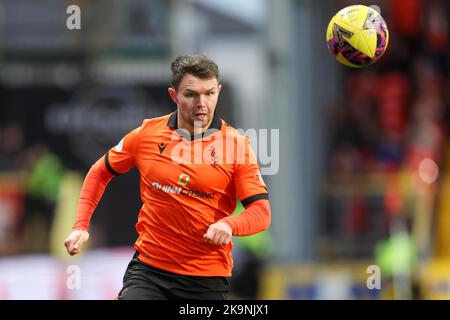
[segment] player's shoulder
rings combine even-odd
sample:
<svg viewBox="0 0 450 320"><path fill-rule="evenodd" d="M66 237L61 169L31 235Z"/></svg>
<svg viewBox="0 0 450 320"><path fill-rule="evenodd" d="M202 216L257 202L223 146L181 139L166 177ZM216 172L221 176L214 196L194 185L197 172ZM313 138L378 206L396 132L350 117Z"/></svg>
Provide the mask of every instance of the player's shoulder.
<svg viewBox="0 0 450 320"><path fill-rule="evenodd" d="M170 117L172 113L161 116L152 118L144 119L140 127L141 127L141 130L151 129L152 130L162 127L167 125Z"/></svg>
<svg viewBox="0 0 450 320"><path fill-rule="evenodd" d="M248 139L248 135L247 137L243 132L229 124L224 120L222 118L222 130L224 130L226 135L229 137L234 137L242 139Z"/></svg>

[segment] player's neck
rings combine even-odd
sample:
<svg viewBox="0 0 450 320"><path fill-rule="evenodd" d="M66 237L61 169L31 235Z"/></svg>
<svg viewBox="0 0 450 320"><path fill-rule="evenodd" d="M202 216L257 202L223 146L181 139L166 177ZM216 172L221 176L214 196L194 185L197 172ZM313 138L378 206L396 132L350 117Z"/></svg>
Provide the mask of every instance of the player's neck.
<svg viewBox="0 0 450 320"><path fill-rule="evenodd" d="M196 135L204 133L211 126L212 120L209 122L207 126L203 127L201 121L195 121L195 123L194 124L182 121L182 120L179 116L178 119L178 128L181 129L186 130L192 135Z"/></svg>

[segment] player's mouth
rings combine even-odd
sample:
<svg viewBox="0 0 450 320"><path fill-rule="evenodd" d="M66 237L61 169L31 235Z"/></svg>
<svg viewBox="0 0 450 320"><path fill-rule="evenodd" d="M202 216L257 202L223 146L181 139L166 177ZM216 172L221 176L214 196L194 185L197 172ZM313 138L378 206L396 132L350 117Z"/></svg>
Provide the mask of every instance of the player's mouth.
<svg viewBox="0 0 450 320"><path fill-rule="evenodd" d="M201 120L205 120L207 117L207 113L195 113L194 116L196 119Z"/></svg>

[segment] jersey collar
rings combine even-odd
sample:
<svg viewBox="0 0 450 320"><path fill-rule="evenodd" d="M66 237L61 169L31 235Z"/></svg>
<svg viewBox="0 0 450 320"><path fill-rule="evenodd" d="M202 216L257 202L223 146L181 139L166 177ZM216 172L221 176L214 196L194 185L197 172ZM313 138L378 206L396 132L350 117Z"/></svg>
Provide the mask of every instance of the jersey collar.
<svg viewBox="0 0 450 320"><path fill-rule="evenodd" d="M174 111L170 116L167 125L172 128L177 130L178 133L188 139L193 140L201 137L193 136L195 135L186 136L186 131L178 129L178 124L177 119L178 115L177 111ZM222 121L215 111L213 118L213 119L209 127L206 132L202 134L202 137L206 137L210 135L218 130L220 131L222 127Z"/></svg>

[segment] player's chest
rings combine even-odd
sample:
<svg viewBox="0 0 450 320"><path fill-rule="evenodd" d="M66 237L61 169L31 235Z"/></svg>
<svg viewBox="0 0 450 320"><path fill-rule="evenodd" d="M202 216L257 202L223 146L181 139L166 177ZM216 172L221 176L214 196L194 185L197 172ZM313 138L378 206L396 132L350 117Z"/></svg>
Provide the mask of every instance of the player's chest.
<svg viewBox="0 0 450 320"><path fill-rule="evenodd" d="M161 138L142 141L140 147L139 155L137 163L141 176L145 176L145 180L155 188L183 188L189 190L194 190L200 192L211 192L211 190L219 190L228 188L232 182L233 172L234 167L232 163L227 163L222 159L223 147L220 143L210 140L203 141L199 140L189 141L182 139L175 141L173 139Z"/></svg>

